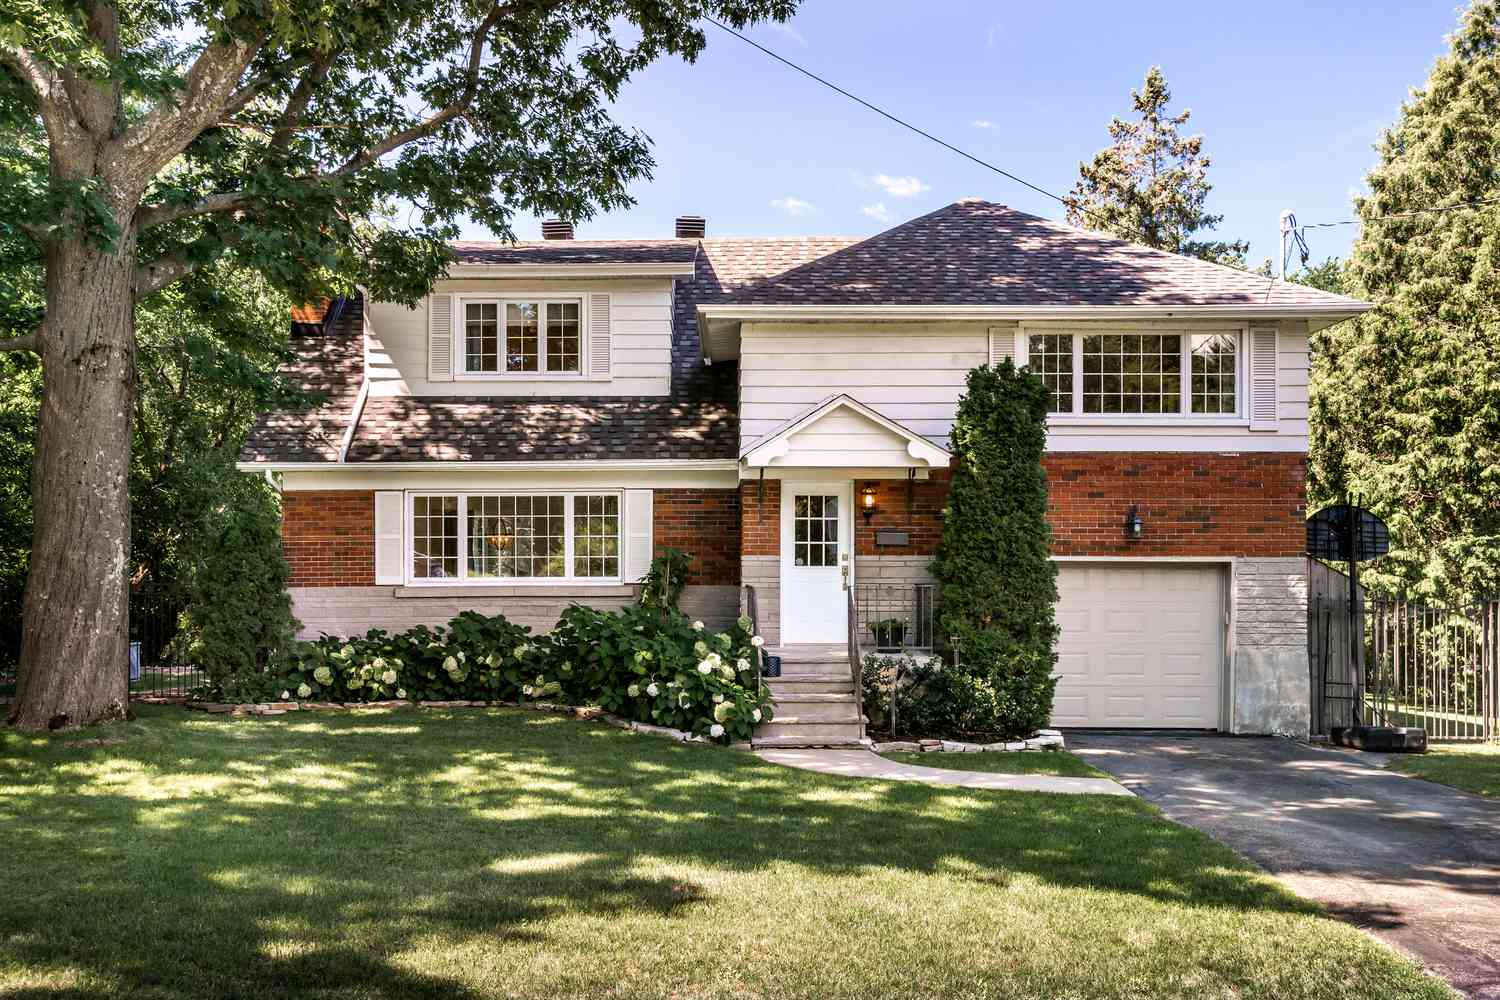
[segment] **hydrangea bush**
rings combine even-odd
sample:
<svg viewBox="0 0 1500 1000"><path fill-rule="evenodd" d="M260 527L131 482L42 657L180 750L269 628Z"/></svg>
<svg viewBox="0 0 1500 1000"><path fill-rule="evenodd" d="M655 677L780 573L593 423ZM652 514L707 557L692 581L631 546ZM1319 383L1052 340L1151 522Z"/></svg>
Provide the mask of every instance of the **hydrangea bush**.
<svg viewBox="0 0 1500 1000"><path fill-rule="evenodd" d="M749 618L740 618L727 632L713 633L673 609L632 607L614 613L574 605L565 612L554 631L540 638L502 617L463 611L445 627L417 626L395 635L376 629L353 639L324 636L313 642L295 642L264 676L263 697L351 703L393 700L545 701L598 707L633 720L677 728L720 741L748 740L755 725L771 718L770 696L756 680L758 637L751 635Z"/></svg>

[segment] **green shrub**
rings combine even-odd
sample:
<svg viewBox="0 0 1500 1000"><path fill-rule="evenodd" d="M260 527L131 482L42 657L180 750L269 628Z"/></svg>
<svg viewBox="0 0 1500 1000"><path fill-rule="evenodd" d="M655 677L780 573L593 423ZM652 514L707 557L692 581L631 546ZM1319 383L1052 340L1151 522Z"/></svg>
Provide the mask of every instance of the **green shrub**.
<svg viewBox="0 0 1500 1000"><path fill-rule="evenodd" d="M395 635L376 629L353 639L324 636L315 641L295 643L254 688L240 691L256 699L285 698L352 703L391 700L430 700L537 701L596 706L630 719L684 730L722 741L748 740L755 725L772 717L769 696L759 685L752 665L757 641L743 617L726 632L712 633L675 611L632 607L614 613L574 605L565 611L553 632L538 638L502 617L463 611L444 628L416 627Z"/></svg>
<svg viewBox="0 0 1500 1000"><path fill-rule="evenodd" d="M643 607L660 611L677 611L691 564L691 556L675 548L664 547L653 557L647 573L641 582L643 586L639 598L639 604Z"/></svg>
<svg viewBox="0 0 1500 1000"><path fill-rule="evenodd" d="M957 665L927 686L932 706L914 707L914 716L928 719L942 731L1021 736L1047 724L1054 692L1056 568L1049 555L1051 536L1046 518L1047 488L1042 463L1049 392L1039 377L1007 360L996 366L980 366L969 373L950 440L961 462L955 472L933 572L942 585L941 625L957 653Z"/></svg>

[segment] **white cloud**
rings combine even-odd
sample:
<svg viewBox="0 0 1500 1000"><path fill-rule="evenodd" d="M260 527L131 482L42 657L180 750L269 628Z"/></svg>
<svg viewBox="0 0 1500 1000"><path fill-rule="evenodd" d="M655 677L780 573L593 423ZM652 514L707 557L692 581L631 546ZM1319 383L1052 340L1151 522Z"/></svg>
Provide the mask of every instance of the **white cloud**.
<svg viewBox="0 0 1500 1000"><path fill-rule="evenodd" d="M791 195L784 198L771 199L770 205L792 216L799 216L804 215L815 210L815 205Z"/></svg>
<svg viewBox="0 0 1500 1000"><path fill-rule="evenodd" d="M888 224L893 221L894 216L883 202L878 202L874 204L861 206L860 210L862 214L882 223Z"/></svg>
<svg viewBox="0 0 1500 1000"><path fill-rule="evenodd" d="M882 174L878 174L869 178L869 182L893 197L913 197L926 191L930 190L930 186L914 176L894 177Z"/></svg>
<svg viewBox="0 0 1500 1000"><path fill-rule="evenodd" d="M996 124L992 121L984 119L977 119L972 122L973 127L981 129L993 129Z"/></svg>
<svg viewBox="0 0 1500 1000"><path fill-rule="evenodd" d="M808 45L807 39L792 25L780 22L771 22L766 26L771 30L783 35L800 46L805 47Z"/></svg>

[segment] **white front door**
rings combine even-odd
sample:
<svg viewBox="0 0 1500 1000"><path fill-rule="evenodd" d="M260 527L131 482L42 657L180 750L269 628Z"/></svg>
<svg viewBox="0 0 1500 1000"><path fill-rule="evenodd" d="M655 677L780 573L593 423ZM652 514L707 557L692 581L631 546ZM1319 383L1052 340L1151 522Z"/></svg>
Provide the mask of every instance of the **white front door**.
<svg viewBox="0 0 1500 1000"><path fill-rule="evenodd" d="M783 484L781 520L781 640L782 644L847 642L847 586L852 584L852 482L839 484Z"/></svg>

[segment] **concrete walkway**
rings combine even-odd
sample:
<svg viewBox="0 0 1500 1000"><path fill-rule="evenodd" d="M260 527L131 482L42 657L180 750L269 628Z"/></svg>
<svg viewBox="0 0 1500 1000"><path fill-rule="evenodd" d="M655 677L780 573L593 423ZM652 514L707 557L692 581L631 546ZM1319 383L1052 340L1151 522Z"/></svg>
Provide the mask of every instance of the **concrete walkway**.
<svg viewBox="0 0 1500 1000"><path fill-rule="evenodd" d="M810 749L772 749L756 751L756 755L764 760L782 765L826 774L882 780L923 782L930 784L994 790L1085 794L1132 795L1125 787L1109 779L990 773L901 764L864 750Z"/></svg>

